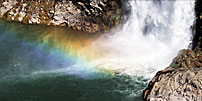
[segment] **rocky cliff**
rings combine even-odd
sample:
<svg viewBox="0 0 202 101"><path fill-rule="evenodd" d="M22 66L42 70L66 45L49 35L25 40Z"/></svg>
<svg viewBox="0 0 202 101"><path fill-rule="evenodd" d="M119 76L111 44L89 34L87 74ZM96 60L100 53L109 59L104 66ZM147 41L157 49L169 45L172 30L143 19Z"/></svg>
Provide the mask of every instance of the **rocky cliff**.
<svg viewBox="0 0 202 101"><path fill-rule="evenodd" d="M6 20L20 22L28 24L42 24L60 26L65 26L74 29L80 30L86 32L94 33L95 32L108 30L113 27L118 25L120 23L123 13L122 9L124 4L123 4L125 0L1 0L0 3L0 16L6 19Z"/></svg>
<svg viewBox="0 0 202 101"><path fill-rule="evenodd" d="M158 72L148 85L148 87L144 90L144 94L143 97L145 101L201 101L202 99L202 53L201 48L197 48L197 49L193 51L191 50L182 50L180 51L178 56L173 59L173 61L169 67L168 67L164 70Z"/></svg>
<svg viewBox="0 0 202 101"><path fill-rule="evenodd" d="M202 6L201 8L202 4L202 1L200 0L195 0L195 15L196 19L195 20L195 25L194 23L192 30L193 28L193 36L192 49L195 49L198 44L198 42L199 44L201 40L199 39L202 38ZM200 47L202 47L202 44L200 44Z"/></svg>
<svg viewBox="0 0 202 101"><path fill-rule="evenodd" d="M143 97L144 101L202 101L202 46L201 42L202 32L202 7L201 9L202 2L198 0L196 0L195 10L196 18L195 24L193 27L193 33L194 35L192 45L192 50L188 49L181 50L178 55L174 58L172 64L171 62L170 66L163 70L156 73L155 77L149 82L148 86L143 92Z"/></svg>

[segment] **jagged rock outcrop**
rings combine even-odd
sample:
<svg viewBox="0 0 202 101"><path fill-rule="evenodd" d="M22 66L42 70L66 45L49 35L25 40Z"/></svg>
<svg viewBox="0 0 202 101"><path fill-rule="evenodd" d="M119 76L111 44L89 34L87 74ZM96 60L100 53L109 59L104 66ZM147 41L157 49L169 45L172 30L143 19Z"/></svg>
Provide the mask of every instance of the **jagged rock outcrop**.
<svg viewBox="0 0 202 101"><path fill-rule="evenodd" d="M143 95L144 100L147 101L201 101L202 99L202 53L201 48L197 47L194 51L192 50L181 50L176 58L173 59L173 61L169 67L168 67L164 70L158 72L148 85L148 87L144 90Z"/></svg>
<svg viewBox="0 0 202 101"><path fill-rule="evenodd" d="M158 72L154 78L150 81L149 86L144 92L144 100L147 101L201 101L202 99L202 68L189 69L187 68L176 69L169 67L171 68L166 68L165 70Z"/></svg>
<svg viewBox="0 0 202 101"><path fill-rule="evenodd" d="M22 22L28 24L42 24L60 26L66 26L68 27L86 32L94 33L95 32L108 30L113 27L118 25L120 23L123 13L122 9L124 4L123 3L124 0L1 0L0 3L0 16L5 18L6 20L13 21Z"/></svg>
<svg viewBox="0 0 202 101"><path fill-rule="evenodd" d="M172 67L177 69L180 68L198 68L202 67L202 51L198 50L193 51L188 49L186 50L184 49L180 51L177 57L175 57L173 61L170 65L169 67Z"/></svg>

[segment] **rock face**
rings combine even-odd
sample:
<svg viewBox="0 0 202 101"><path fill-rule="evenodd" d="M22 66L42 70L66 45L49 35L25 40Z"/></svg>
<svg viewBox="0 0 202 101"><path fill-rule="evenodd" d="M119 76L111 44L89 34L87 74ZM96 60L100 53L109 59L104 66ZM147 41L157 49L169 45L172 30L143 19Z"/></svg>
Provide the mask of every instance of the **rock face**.
<svg viewBox="0 0 202 101"><path fill-rule="evenodd" d="M113 27L118 25L119 24L123 14L122 7L123 9L123 0L1 0L0 3L0 16L5 18L6 20L13 21L22 22L28 24L42 24L60 26L66 26L68 27L86 32L94 33L95 32L108 30Z"/></svg>
<svg viewBox="0 0 202 101"><path fill-rule="evenodd" d="M169 68L168 66L164 71L159 71L156 75L150 82L148 86L144 91L143 93L143 97L145 101L201 101L202 99L202 53L201 48L198 47L195 51L189 50L184 50L180 51L178 56L174 58Z"/></svg>
<svg viewBox="0 0 202 101"><path fill-rule="evenodd" d="M195 49L199 42L201 41L200 38L202 38L202 9L201 4L202 6L202 1L200 0L195 0L195 14L196 18L195 21L195 25L194 23L192 30L193 28L193 33L194 35L193 36L192 49ZM202 44L200 44L200 47L202 47Z"/></svg>
<svg viewBox="0 0 202 101"><path fill-rule="evenodd" d="M169 67L172 67L177 69L180 68L198 68L202 67L202 50L201 52L199 47L198 50L193 51L191 50L187 50L189 49L185 50L185 49L180 51L177 57L175 57L173 61Z"/></svg>
<svg viewBox="0 0 202 101"><path fill-rule="evenodd" d="M189 69L185 68L180 69L176 69L169 67L171 68L166 68L165 70L158 72L154 78L150 81L149 86L144 92L144 100L147 101L201 101L202 99L202 68Z"/></svg>

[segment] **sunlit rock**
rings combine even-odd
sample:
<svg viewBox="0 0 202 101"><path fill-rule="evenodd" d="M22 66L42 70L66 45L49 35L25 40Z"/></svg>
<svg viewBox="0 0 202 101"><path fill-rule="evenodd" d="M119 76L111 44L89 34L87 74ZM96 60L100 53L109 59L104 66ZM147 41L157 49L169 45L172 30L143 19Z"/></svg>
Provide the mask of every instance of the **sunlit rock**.
<svg viewBox="0 0 202 101"><path fill-rule="evenodd" d="M173 59L173 61L170 66L164 70L158 72L155 77L151 80L148 86L144 91L144 93L143 97L145 101L193 101L200 101L202 98L202 53L201 48L199 48L194 51L190 50L181 50L176 58Z"/></svg>
<svg viewBox="0 0 202 101"><path fill-rule="evenodd" d="M42 24L59 26L63 26L70 27L70 28L92 33L96 32L109 30L111 28L118 25L120 22L124 4L122 0L103 0L105 1L98 0L28 0L30 1L24 0L19 1L15 0L8 0L4 1L0 1L0 15L4 17L6 20L13 21L22 22L28 24ZM90 24L87 26L85 26L84 22L88 22Z"/></svg>

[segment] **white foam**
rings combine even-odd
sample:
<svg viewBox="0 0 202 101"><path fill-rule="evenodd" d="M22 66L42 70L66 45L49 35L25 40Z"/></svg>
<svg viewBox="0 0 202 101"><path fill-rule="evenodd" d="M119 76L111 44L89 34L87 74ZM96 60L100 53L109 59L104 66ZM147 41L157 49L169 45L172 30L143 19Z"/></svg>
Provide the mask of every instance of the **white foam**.
<svg viewBox="0 0 202 101"><path fill-rule="evenodd" d="M92 46L92 47L104 49L108 51L108 54L102 58L94 61L90 64L95 65L99 68L103 68L108 70L112 70L131 75L138 75L151 76L157 71L163 69L170 64L170 63L180 49L187 48L190 42L191 34L191 30L190 28L193 23L194 17L194 0L180 1L163 1L155 3L154 1L149 1L133 0L129 1L131 6L132 11L128 21L124 26L122 30L111 36L107 36L107 38L101 38L96 41ZM147 25L147 31L145 30L146 28Z"/></svg>

